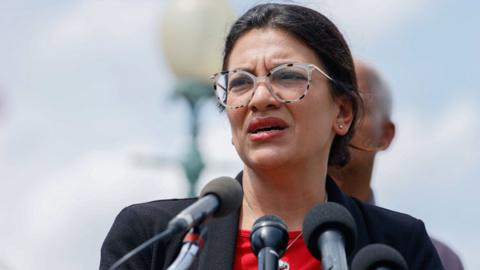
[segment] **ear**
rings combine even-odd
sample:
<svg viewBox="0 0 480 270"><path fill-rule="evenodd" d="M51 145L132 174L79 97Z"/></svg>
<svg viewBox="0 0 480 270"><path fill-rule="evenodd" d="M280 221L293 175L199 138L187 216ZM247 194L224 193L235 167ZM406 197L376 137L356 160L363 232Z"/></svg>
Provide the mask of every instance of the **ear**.
<svg viewBox="0 0 480 270"><path fill-rule="evenodd" d="M395 135L395 133L396 129L394 123L388 120L383 123L383 128L382 126L383 132L381 140L381 144L377 147L382 150L386 150L390 145Z"/></svg>
<svg viewBox="0 0 480 270"><path fill-rule="evenodd" d="M336 134L343 136L343 135L347 134L352 124L354 116L353 115L353 110L351 101L344 97L338 97L340 98L336 98L335 102L338 108L335 121L333 127L334 130Z"/></svg>

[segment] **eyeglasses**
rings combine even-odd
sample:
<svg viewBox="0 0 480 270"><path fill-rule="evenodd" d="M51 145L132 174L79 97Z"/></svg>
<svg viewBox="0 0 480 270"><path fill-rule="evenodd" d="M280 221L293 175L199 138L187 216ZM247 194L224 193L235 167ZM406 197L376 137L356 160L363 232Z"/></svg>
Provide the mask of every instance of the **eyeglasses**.
<svg viewBox="0 0 480 270"><path fill-rule="evenodd" d="M214 91L219 101L224 107L234 109L240 108L246 106L252 98L257 88L258 83L263 82L266 84L267 88L274 98L284 103L290 103L299 101L305 97L309 89L313 70L317 70L330 81L334 80L322 70L313 64L293 63L280 65L274 68L265 76L256 76L246 71L242 70L225 71L214 74L211 78L214 83Z"/></svg>

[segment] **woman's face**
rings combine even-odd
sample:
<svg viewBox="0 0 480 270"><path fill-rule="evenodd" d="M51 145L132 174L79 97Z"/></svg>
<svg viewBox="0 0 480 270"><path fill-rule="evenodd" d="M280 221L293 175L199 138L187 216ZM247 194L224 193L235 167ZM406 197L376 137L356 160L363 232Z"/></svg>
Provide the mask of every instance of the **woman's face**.
<svg viewBox="0 0 480 270"><path fill-rule="evenodd" d="M351 107L340 99L334 100L330 92L329 81L319 71L313 70L309 91L306 97L297 102L286 104L279 101L272 96L265 83L259 83L251 100L246 107L235 109L227 109L227 113L231 126L233 143L240 157L247 166L254 169L272 169L287 165L300 165L305 167L309 164L319 167L326 167L331 143L336 134L345 135L350 125L352 116ZM230 55L228 63L228 70L245 70L257 76L264 76L272 69L282 64L289 63L304 63L313 64L325 70L314 51L283 30L268 28L251 30L238 39Z"/></svg>

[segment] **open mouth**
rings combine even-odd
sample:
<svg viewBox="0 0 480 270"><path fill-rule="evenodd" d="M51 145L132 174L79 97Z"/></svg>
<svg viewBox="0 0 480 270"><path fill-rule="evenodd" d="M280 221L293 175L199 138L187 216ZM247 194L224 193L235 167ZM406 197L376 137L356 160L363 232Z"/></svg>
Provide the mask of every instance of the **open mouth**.
<svg viewBox="0 0 480 270"><path fill-rule="evenodd" d="M251 121L248 127L248 133L252 134L256 134L269 132L273 132L285 130L289 126L286 122L279 118L273 117L266 117L262 118L256 118Z"/></svg>
<svg viewBox="0 0 480 270"><path fill-rule="evenodd" d="M286 127L275 126L271 126L269 127L265 127L256 129L249 133L257 134L258 133L271 131L280 130L284 130L285 128Z"/></svg>

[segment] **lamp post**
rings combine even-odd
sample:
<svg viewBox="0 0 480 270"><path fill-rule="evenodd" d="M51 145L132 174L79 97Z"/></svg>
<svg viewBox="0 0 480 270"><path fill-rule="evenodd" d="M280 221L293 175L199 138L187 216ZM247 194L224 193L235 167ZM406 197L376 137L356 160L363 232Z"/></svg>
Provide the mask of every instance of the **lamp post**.
<svg viewBox="0 0 480 270"><path fill-rule="evenodd" d="M189 149L181 161L182 166L189 183L189 196L195 196L195 187L201 173L205 166L198 145L198 136L199 128L198 123L199 111L204 100L212 97L213 93L211 84L208 77L221 68L221 54L224 37L235 16L227 0L175 0L170 3L163 15L161 34L162 46L165 58L177 78L175 90L175 96L183 99L187 102L190 113L190 131L191 137Z"/></svg>

